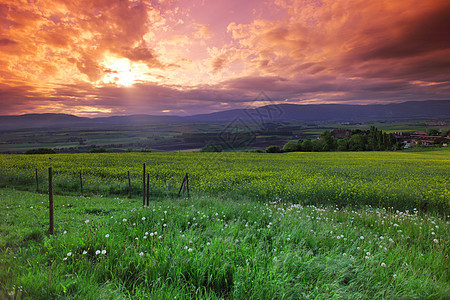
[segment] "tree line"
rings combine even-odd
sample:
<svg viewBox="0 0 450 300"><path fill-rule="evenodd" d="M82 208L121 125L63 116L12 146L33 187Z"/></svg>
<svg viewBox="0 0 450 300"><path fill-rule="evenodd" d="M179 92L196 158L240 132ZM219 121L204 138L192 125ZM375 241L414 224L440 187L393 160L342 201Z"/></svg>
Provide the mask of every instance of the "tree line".
<svg viewBox="0 0 450 300"><path fill-rule="evenodd" d="M320 138L312 140L310 139L300 139L296 142L292 141L286 143L282 148L278 146L270 146L266 148L266 152L270 153L289 152L295 152L299 151L306 152L341 151L371 151L398 150L402 149L403 144L398 142L392 133L387 133L380 130L373 126L371 126L369 130L364 130L356 129L351 131L349 137L339 138L334 138L329 130L325 131L320 135Z"/></svg>

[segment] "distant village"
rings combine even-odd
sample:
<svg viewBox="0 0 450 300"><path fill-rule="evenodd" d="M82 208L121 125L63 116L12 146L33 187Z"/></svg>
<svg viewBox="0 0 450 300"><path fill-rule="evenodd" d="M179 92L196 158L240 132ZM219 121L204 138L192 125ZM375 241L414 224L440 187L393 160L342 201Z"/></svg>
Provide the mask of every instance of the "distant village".
<svg viewBox="0 0 450 300"><path fill-rule="evenodd" d="M404 144L404 148L409 148L413 146L424 146L440 144L445 147L447 146L450 138L450 130L443 133L442 129L437 130L433 128L429 130L429 127L444 126L447 124L440 122L438 123L432 122L427 124L426 131L416 131L398 132L394 132L393 134L397 142ZM336 139L340 139L350 137L353 131L349 129L335 129L330 132L331 136Z"/></svg>

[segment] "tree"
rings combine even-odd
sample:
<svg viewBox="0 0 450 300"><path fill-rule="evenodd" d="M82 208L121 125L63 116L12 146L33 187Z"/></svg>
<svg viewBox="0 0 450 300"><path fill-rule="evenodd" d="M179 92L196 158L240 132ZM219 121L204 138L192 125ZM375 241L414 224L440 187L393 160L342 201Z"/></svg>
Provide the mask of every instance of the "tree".
<svg viewBox="0 0 450 300"><path fill-rule="evenodd" d="M299 139L297 142L297 151L302 151L302 147L303 139Z"/></svg>
<svg viewBox="0 0 450 300"><path fill-rule="evenodd" d="M313 151L312 150L312 143L310 139L307 139L302 142L302 151L309 152Z"/></svg>
<svg viewBox="0 0 450 300"><path fill-rule="evenodd" d="M429 135L432 136L438 136L439 135L439 131L435 129L431 129L429 132Z"/></svg>
<svg viewBox="0 0 450 300"><path fill-rule="evenodd" d="M200 152L221 152L223 151L223 147L221 145L215 144L209 144L201 148Z"/></svg>
<svg viewBox="0 0 450 300"><path fill-rule="evenodd" d="M31 149L26 151L25 154L56 154L56 153L53 149L47 148L40 148L36 149Z"/></svg>
<svg viewBox="0 0 450 300"><path fill-rule="evenodd" d="M273 145L268 147L264 150L268 153L281 153L281 148L278 146Z"/></svg>
<svg viewBox="0 0 450 300"><path fill-rule="evenodd" d="M285 152L294 152L298 150L298 146L296 142L288 141L290 142L288 142L284 145L282 149L284 153Z"/></svg>
<svg viewBox="0 0 450 300"><path fill-rule="evenodd" d="M337 149L337 144L336 142L331 135L331 133L327 130L328 131L324 131L321 135L321 148L323 148L319 151L332 151Z"/></svg>
<svg viewBox="0 0 450 300"><path fill-rule="evenodd" d="M337 144L337 150L340 151L347 151L348 149L348 139L344 138L345 139L338 139Z"/></svg>
<svg viewBox="0 0 450 300"><path fill-rule="evenodd" d="M104 148L94 148L90 150L89 153L107 153L108 151Z"/></svg>
<svg viewBox="0 0 450 300"><path fill-rule="evenodd" d="M354 151L364 151L365 149L365 142L363 136L359 135L360 134L355 134L350 137L348 145L349 150Z"/></svg>

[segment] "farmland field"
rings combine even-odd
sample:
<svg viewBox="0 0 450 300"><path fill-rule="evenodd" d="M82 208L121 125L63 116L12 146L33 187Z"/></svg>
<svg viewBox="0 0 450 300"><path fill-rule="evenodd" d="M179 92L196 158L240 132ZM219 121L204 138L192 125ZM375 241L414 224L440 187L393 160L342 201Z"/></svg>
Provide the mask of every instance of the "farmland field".
<svg viewBox="0 0 450 300"><path fill-rule="evenodd" d="M293 153L276 154L256 153L146 153L51 155L51 163L48 155L0 155L0 298L139 299L205 299L293 299L310 298L367 299L382 298L445 299L450 292L448 262L450 227L448 223L450 150L443 149L426 152L381 152ZM55 195L55 236L48 235L47 168L52 165ZM142 163L150 175L151 199L149 207L142 208ZM191 199L176 198L178 190L185 172L189 172ZM132 199L128 198L128 170L132 180ZM83 195L80 195L79 171L83 175ZM38 169L39 193L34 192L37 188L34 177Z"/></svg>
<svg viewBox="0 0 450 300"><path fill-rule="evenodd" d="M421 152L354 152L269 154L265 153L133 153L111 154L60 154L51 156L51 163L48 155L0 155L0 186L36 190L35 170L38 170L41 191L46 189L47 168L52 164L54 176L54 188L57 193L69 195L80 195L79 172L83 174L83 192L88 195L111 195L124 196L128 194L128 182L127 174L129 170L132 178L132 191L137 197L142 191L142 164L146 163L151 180L152 197L172 197L176 194L185 173L189 173L191 191L197 195L206 195L232 198L237 200L250 199L268 202L280 199L289 202L307 204L367 205L404 210L416 208L422 210L438 212L445 216L449 214L450 150L444 150Z"/></svg>

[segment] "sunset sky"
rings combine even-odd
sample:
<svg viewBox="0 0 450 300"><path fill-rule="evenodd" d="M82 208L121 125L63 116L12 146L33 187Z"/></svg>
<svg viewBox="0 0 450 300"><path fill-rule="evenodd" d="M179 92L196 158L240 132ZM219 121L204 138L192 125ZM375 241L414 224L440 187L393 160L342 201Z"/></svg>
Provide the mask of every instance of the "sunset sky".
<svg viewBox="0 0 450 300"><path fill-rule="evenodd" d="M0 115L32 113L66 113L81 116L100 116L134 114L187 115L266 104L254 99L263 90L274 103L296 103L300 104L341 103L361 104L450 99L450 0L444 0L232 0L147 0L137 1L115 0L0 0Z"/></svg>

